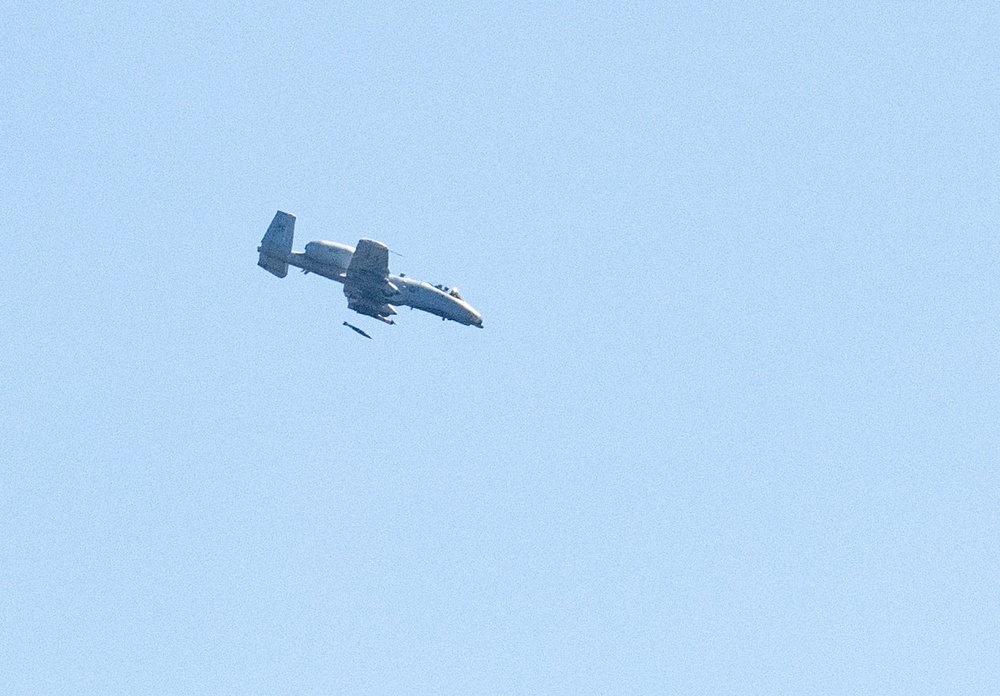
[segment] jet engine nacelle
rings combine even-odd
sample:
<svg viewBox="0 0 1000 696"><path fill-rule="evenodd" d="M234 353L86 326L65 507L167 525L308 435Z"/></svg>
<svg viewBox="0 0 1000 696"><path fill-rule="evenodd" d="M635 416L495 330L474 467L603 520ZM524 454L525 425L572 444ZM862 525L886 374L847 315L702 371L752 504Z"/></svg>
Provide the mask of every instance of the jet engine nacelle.
<svg viewBox="0 0 1000 696"><path fill-rule="evenodd" d="M313 241L305 244L305 255L316 262L346 270L349 265L354 253L355 249L347 245L328 241Z"/></svg>

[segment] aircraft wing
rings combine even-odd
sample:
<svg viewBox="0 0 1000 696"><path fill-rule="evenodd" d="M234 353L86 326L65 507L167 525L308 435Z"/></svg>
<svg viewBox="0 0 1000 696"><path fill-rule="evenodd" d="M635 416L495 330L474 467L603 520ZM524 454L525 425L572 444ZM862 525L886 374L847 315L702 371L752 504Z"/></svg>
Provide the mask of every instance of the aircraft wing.
<svg viewBox="0 0 1000 696"><path fill-rule="evenodd" d="M360 239L347 269L347 277L349 281L353 276L360 282L367 282L371 281L379 285L386 281L389 273L388 264L388 249L386 245L370 239Z"/></svg>
<svg viewBox="0 0 1000 696"><path fill-rule="evenodd" d="M387 297L396 293L397 289L388 279L388 248L383 243L368 239L360 239L347 269L344 285L344 294L349 298L349 308L367 315L383 318L395 313L387 303Z"/></svg>

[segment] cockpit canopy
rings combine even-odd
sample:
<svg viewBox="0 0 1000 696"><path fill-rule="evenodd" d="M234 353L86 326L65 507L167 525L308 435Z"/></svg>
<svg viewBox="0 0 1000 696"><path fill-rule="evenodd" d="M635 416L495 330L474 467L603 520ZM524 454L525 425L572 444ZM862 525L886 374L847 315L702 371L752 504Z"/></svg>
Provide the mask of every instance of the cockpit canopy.
<svg viewBox="0 0 1000 696"><path fill-rule="evenodd" d="M452 288L438 284L433 286L438 289L456 299L462 300L463 299L459 293L457 287Z"/></svg>

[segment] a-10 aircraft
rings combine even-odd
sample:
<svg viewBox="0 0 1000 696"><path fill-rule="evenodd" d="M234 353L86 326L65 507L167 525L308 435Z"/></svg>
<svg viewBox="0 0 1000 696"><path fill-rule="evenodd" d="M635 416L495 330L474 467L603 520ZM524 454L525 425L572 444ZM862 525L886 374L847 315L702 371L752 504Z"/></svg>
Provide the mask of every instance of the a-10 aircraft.
<svg viewBox="0 0 1000 696"><path fill-rule="evenodd" d="M304 251L292 251L295 216L278 210L258 248L259 256L258 265L281 279L287 275L289 265L343 283L349 309L394 325L390 316L397 314L395 307L404 305L470 326L483 327L481 314L463 300L457 289L431 284L401 275L390 275L388 267L388 247L383 243L368 239L360 239L356 248L329 241L313 241L306 244ZM364 332L348 324L352 328L366 336Z"/></svg>

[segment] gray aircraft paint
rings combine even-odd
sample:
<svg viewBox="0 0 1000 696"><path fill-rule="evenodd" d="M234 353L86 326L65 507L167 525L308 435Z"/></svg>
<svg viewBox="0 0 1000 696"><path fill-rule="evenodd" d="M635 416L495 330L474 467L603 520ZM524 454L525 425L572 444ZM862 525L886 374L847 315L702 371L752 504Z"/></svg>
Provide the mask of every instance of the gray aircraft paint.
<svg viewBox="0 0 1000 696"><path fill-rule="evenodd" d="M388 317L396 314L395 306L407 306L470 326L483 327L481 314L463 299L455 288L437 286L402 275L393 275L388 272L388 248L380 242L367 239L360 240L357 247L321 240L308 242L304 251L292 251L295 216L278 210L258 249L260 254L258 265L279 278L285 277L289 265L300 268L305 273L312 273L344 284L344 290L350 309L390 324L395 323Z"/></svg>

